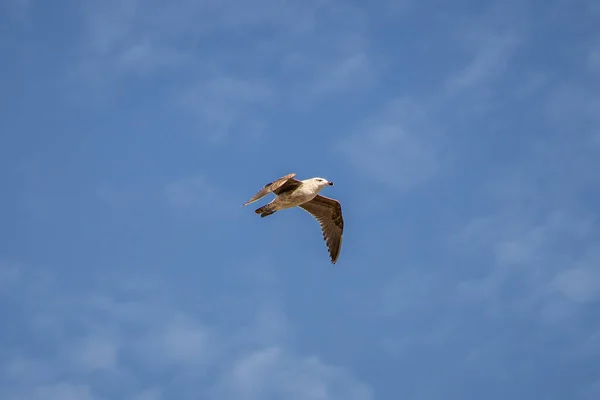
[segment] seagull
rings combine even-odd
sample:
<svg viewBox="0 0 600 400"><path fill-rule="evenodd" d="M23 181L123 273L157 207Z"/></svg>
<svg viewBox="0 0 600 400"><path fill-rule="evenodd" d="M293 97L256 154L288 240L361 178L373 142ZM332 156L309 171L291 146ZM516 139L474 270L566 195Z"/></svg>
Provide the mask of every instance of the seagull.
<svg viewBox="0 0 600 400"><path fill-rule="evenodd" d="M321 227L323 238L327 246L332 264L337 262L341 250L344 223L340 203L336 200L320 195L320 191L327 186L333 186L334 183L319 177L302 180L294 179L296 173L291 173L266 185L242 206L250 204L264 197L270 193L274 193L277 197L269 203L255 210L262 218L273 214L278 211L295 207L300 207L314 217L319 223Z"/></svg>

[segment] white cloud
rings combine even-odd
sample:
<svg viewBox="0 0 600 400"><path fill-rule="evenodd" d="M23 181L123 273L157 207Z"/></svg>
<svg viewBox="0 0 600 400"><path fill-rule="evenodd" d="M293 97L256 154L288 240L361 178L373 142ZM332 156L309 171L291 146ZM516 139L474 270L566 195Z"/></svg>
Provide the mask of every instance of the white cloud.
<svg viewBox="0 0 600 400"><path fill-rule="evenodd" d="M255 138L261 135L263 123L258 115L263 107L272 103L276 97L275 93L266 83L241 79L229 76L210 77L204 81L194 85L190 85L182 91L177 102L180 108L193 117L199 136L213 142L220 142L228 138L231 133L238 133L241 138Z"/></svg>
<svg viewBox="0 0 600 400"><path fill-rule="evenodd" d="M497 15L484 15L475 22L459 19L460 23L448 35L456 40L456 48L465 52L467 60L457 71L442 78L442 87L424 95L403 97L390 100L381 113L364 122L358 133L341 141L340 147L347 157L365 174L380 182L402 191L413 189L442 173L450 172L454 166L453 152L458 155L461 151L454 142L460 143L461 134L453 130L452 123L479 113L485 113L490 106L489 89L490 85L503 77L511 62L511 58L521 39L517 31L497 28L493 22ZM447 114L450 109L454 110L452 115Z"/></svg>
<svg viewBox="0 0 600 400"><path fill-rule="evenodd" d="M515 47L518 43L517 36L511 33L482 32L478 30L468 34L477 36L477 42L475 54L470 62L456 75L451 78L447 83L447 90L456 91L475 88L480 89L480 85L486 83L503 72Z"/></svg>
<svg viewBox="0 0 600 400"><path fill-rule="evenodd" d="M0 364L1 376L14 385L31 385L51 381L57 378L57 376L60 372L44 361L33 359L23 355L19 355L11 358Z"/></svg>
<svg viewBox="0 0 600 400"><path fill-rule="evenodd" d="M520 302L522 310L541 301L551 301L547 297L555 273L569 268L581 261L581 255L569 250L571 243L586 242L593 236L594 226L589 218L582 218L562 213L556 213L546 216L542 223L531 222L527 216L520 213L499 215L482 219L475 219L468 224L455 243L455 248L471 256L479 254L478 259L485 260L487 274L482 278L460 283L457 288L460 294L471 299L491 301L504 294L505 286L511 284L513 279L519 279L524 286L523 291L511 292L512 301L504 303L516 306Z"/></svg>
<svg viewBox="0 0 600 400"><path fill-rule="evenodd" d="M569 299L573 301L582 303L600 300L600 271L597 266L592 267L577 267L566 270L560 273L554 278L553 283L557 290Z"/></svg>
<svg viewBox="0 0 600 400"><path fill-rule="evenodd" d="M149 79L160 73L162 90L152 98L179 108L193 118L201 137L218 144L234 132L254 140L261 135L265 124L263 116L269 110L261 106L308 108L318 100L334 94L364 89L377 77L378 69L365 41L366 23L361 9L341 1L281 2L277 0L265 0L252 4L237 0L225 2L178 0L166 6L154 1L128 0L123 2L88 1L85 14L87 40L75 68L69 67L69 81L74 87L78 104L94 103L95 99L107 105L123 78ZM263 35L265 29L272 31L268 36ZM218 36L218 46L213 45Z"/></svg>
<svg viewBox="0 0 600 400"><path fill-rule="evenodd" d="M81 340L74 352L75 362L85 369L90 371L101 370L112 370L118 367L118 363L119 349L114 340L100 337L91 337Z"/></svg>
<svg viewBox="0 0 600 400"><path fill-rule="evenodd" d="M410 99L401 99L392 102L380 115L365 122L359 132L341 141L338 148L359 171L374 180L401 191L408 190L434 176L439 169L439 153L431 131L427 131L429 126L420 119L424 111Z"/></svg>
<svg viewBox="0 0 600 400"><path fill-rule="evenodd" d="M150 0L128 0L124 1L88 1L86 16L89 36L87 58L108 67L110 73L120 73L139 70L159 70L165 67L180 67L190 62L196 69L200 65L214 65L215 58L210 63L202 45L204 39L214 34L230 33L235 34L241 29L245 31L266 25L278 30L286 37L301 34L312 28L313 14L318 6L318 2L282 3L275 0L262 0L259 4L240 1L217 2L210 0L191 1L187 0L178 0L168 5ZM213 57L221 57L218 49L213 52Z"/></svg>
<svg viewBox="0 0 600 400"><path fill-rule="evenodd" d="M213 357L213 339L209 331L205 328L197 324L190 321L177 321L170 324L166 328L162 338L162 345L166 356L177 363L205 363L209 357Z"/></svg>
<svg viewBox="0 0 600 400"><path fill-rule="evenodd" d="M241 398L260 398L262 389L273 378L271 374L279 361L281 351L277 348L271 348L255 352L241 359L235 361L231 373L231 382L234 386L234 390L238 393Z"/></svg>
<svg viewBox="0 0 600 400"><path fill-rule="evenodd" d="M300 93L305 90L305 95L300 94L300 98L305 102L311 102L317 99L332 95L341 94L359 89L364 88L372 82L375 76L371 58L365 52L359 52L340 57L335 58L326 65L320 68L315 71L315 76L306 89L302 88Z"/></svg>
<svg viewBox="0 0 600 400"><path fill-rule="evenodd" d="M231 315L219 315L208 322L198 309L180 300L177 292L169 290L156 279L145 278L141 283L136 276L111 277L104 275L90 288L73 287L65 278L42 279L43 286L36 282L41 275L31 268L28 279L18 279L14 285L24 298L15 311L24 315L25 322L17 327L23 334L47 345L52 350L30 353L28 347L18 344L0 362L0 379L6 384L0 390L0 396L9 399L68 399L79 400L112 398L119 399L155 400L172 397L175 392L180 399L205 398L217 393L215 398L260 399L282 396L292 399L372 399L371 389L344 369L328 365L320 359L290 353L287 331L290 327L277 304L265 301L265 292L258 302L252 295L235 293L235 299L244 303L249 314L243 318L235 317L233 330ZM32 321L32 316L37 316L62 329L50 334ZM200 292L194 302L208 301ZM217 306L212 298L211 309ZM67 375L70 381L61 381Z"/></svg>
<svg viewBox="0 0 600 400"><path fill-rule="evenodd" d="M316 357L298 357L288 353L276 347L271 347L246 354L236 360L228 373L221 389L218 393L219 398L247 400L261 399L320 400L346 399L351 400L370 400L374 398L372 389L367 385L357 381L343 369L330 366L324 363Z"/></svg>
<svg viewBox="0 0 600 400"><path fill-rule="evenodd" d="M177 48L174 42L177 38L192 33L185 30L190 26L173 24L163 25L165 21L172 13L163 14L166 10L162 7L154 8L151 1L123 0L125 1L87 1L85 12L88 41L84 54L82 68L101 75L110 74L119 75L131 71L136 72L155 71L165 67L177 66L188 59L185 53ZM185 6L186 1L180 2Z"/></svg>
<svg viewBox="0 0 600 400"><path fill-rule="evenodd" d="M134 400L161 400L165 398L162 395L160 390L156 389L148 389L136 395L133 399Z"/></svg>
<svg viewBox="0 0 600 400"><path fill-rule="evenodd" d="M95 187L92 191L93 196L110 208L126 210L143 205L154 207L163 207L176 218L189 219L203 218L214 216L214 210L228 208L234 201L224 192L222 188L213 183L205 174L198 173L175 179L161 185L143 185L138 182L134 182L124 187L118 187L102 184ZM143 281L144 277L140 277L139 285L153 284Z"/></svg>
<svg viewBox="0 0 600 400"><path fill-rule="evenodd" d="M546 322L558 322L577 317L580 306L597 297L598 278L588 269L590 253L594 254L594 239L598 235L597 213L582 194L597 185L598 177L590 171L598 170L598 147L594 145L594 138L600 125L598 117L599 101L593 92L574 81L556 81L545 71L540 71L538 75L544 76L544 98L539 104L542 122L558 127L558 132L548 131L540 138L532 137L528 140L527 157L510 164L502 164L484 186L484 197L497 207L497 211L469 222L463 233L469 232L460 246L471 262L478 262L485 269L483 278L465 281L458 285L458 292L467 298L483 300L489 307L502 305L516 312L538 312Z"/></svg>
<svg viewBox="0 0 600 400"><path fill-rule="evenodd" d="M212 210L216 207L218 208L222 206L219 201L219 190L203 176L196 176L194 177L180 179L169 183L164 186L163 194L166 205L174 211L176 215L183 216L192 216L196 217L212 215Z"/></svg>

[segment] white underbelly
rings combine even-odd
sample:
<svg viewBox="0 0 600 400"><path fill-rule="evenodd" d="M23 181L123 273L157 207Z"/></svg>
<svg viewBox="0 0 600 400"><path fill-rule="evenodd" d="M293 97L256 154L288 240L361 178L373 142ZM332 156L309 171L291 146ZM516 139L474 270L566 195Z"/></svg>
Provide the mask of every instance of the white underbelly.
<svg viewBox="0 0 600 400"><path fill-rule="evenodd" d="M313 199L317 194L315 193L295 191L295 192L289 194L285 193L277 197L276 202L280 207L285 208L289 208L297 206L307 202Z"/></svg>

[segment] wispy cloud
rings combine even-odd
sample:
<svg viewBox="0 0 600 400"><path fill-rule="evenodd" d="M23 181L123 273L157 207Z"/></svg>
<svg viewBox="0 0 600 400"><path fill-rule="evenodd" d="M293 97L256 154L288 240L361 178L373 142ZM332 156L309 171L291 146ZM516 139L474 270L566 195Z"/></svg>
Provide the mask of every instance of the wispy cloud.
<svg viewBox="0 0 600 400"><path fill-rule="evenodd" d="M204 218L215 215L215 210L222 210L231 206L233 202L222 190L204 176L194 176L187 178L182 178L168 183L164 186L162 196L166 205L173 213L177 217L181 217L185 219L192 218Z"/></svg>
<svg viewBox="0 0 600 400"><path fill-rule="evenodd" d="M16 20L18 0L1 3L3 27L1 68L10 88L0 92L4 113L1 121L0 168L5 196L0 196L0 256L16 262L0 262L0 306L6 322L0 330L0 398L5 399L311 399L554 398L598 398L599 318L599 226L600 114L596 2L460 2L418 1L349 2L341 0L279 1L145 0L27 3L26 24ZM302 176L329 174L337 185L328 195L341 200L347 224L343 268L329 268L317 224L292 210L262 221L241 205L266 179L291 170ZM289 240L304 229L313 245Z"/></svg>
<svg viewBox="0 0 600 400"><path fill-rule="evenodd" d="M319 99L355 91L366 88L373 83L376 76L374 69L373 60L370 56L363 52L359 52L334 59L327 64L315 70L315 76L309 84L307 88L299 88L298 93L302 101L309 104Z"/></svg>
<svg viewBox="0 0 600 400"><path fill-rule="evenodd" d="M221 391L217 394L217 398L250 400L257 399L273 399L282 398L298 400L303 399L316 399L331 400L335 399L368 400L375 399L372 390L368 385L358 382L343 369L330 366L324 363L316 357L298 357L291 354L278 347L271 347L246 354L235 361L225 377Z"/></svg>
<svg viewBox="0 0 600 400"><path fill-rule="evenodd" d="M452 92L457 91L474 88L478 90L482 89L481 85L486 83L503 72L512 52L518 43L518 38L516 34L512 33L486 32L476 31L468 34L477 37L477 42L472 59L468 63L459 73L451 77L446 84L446 89Z"/></svg>
<svg viewBox="0 0 600 400"><path fill-rule="evenodd" d="M517 376L541 376L540 359L552 360L556 372L575 364L584 369L592 357L589 350L573 353L580 343L596 343L597 320L588 316L596 313L599 290L597 267L599 230L596 205L598 176L589 173L598 169L599 146L593 144L599 127L597 94L587 84L590 65L585 57L576 62L584 77L560 79L556 68L526 64L523 55L535 40L530 24L483 23L498 17L461 19L458 27L451 21L447 37L458 38L446 65L461 65L440 70L439 88L412 97L413 110L419 110L433 124L410 130L427 151L432 167L419 184L407 185L404 194L427 192L430 202L412 230L420 239L423 218L436 221L424 236L423 243L415 241L419 257L429 259L427 265L415 267L412 256L397 257L396 246L403 246L404 254L412 250L395 225L389 247L400 267L382 283L378 301L379 314L391 322L383 324L380 349L393 360L411 358L418 354L426 364L431 352L451 353L452 364L443 375L452 382L439 380L437 387L450 387L460 378L451 372L457 365L473 379L502 387ZM381 183L394 177L389 171L401 172L409 169L387 155L394 142L388 142L375 152L369 144L378 142L378 135L364 135L349 160L365 160L359 169ZM583 377L570 385L557 385L567 393L594 393L594 377ZM414 389L414 397L435 398L436 391ZM403 213L411 213L405 207L414 197L404 196ZM529 343L536 350L524 349L520 343ZM524 109L510 104L515 99ZM395 150L402 160L403 150ZM408 165L421 165L416 159ZM391 321L402 321L402 328ZM553 342L552 351L545 346Z"/></svg>
<svg viewBox="0 0 600 400"><path fill-rule="evenodd" d="M203 137L212 142L221 142L233 134L238 134L239 138L256 139L261 135L263 128L263 119L259 117L267 106L273 106L277 96L272 89L264 82L244 80L233 77L220 76L211 78L182 90L177 102L183 110L191 115L196 126L199 136Z"/></svg>
<svg viewBox="0 0 600 400"><path fill-rule="evenodd" d="M459 67L445 70L436 78L441 84L438 88L422 93L393 97L379 114L363 121L358 133L341 141L340 147L352 163L372 178L404 192L421 187L440 173L445 174L453 170L457 161L456 153L461 152L458 147L461 140L464 120L486 114L494 101L490 88L505 76L511 65L512 57L522 40L518 28L503 28L494 22L499 16L489 11L475 19L457 18L450 26L447 36L455 41L452 61L460 60ZM456 111L448 113L451 108Z"/></svg>
<svg viewBox="0 0 600 400"><path fill-rule="evenodd" d="M566 298L573 301L583 303L596 301L600 299L600 272L595 266L598 260L593 260L589 266L570 268L560 273L554 278L553 283L557 290L561 292Z"/></svg>
<svg viewBox="0 0 600 400"><path fill-rule="evenodd" d="M189 31L190 25L180 24L175 21L169 24L169 19L174 13L185 15L190 4L183 0L179 6L169 11L163 7L156 8L148 1L127 0L122 2L114 1L103 2L89 1L83 8L87 31L87 37L85 49L82 55L83 68L111 79L130 72L141 73L156 72L163 68L179 66L184 61L188 59L184 50L179 48L177 40L193 33Z"/></svg>
<svg viewBox="0 0 600 400"><path fill-rule="evenodd" d="M176 395L181 399L196 398L200 395L207 398L274 399L279 397L336 399L340 397L361 400L373 399L370 387L359 381L344 369L329 365L319 358L292 353L290 345L279 333L279 323L268 322L279 317L271 312L261 314L261 308L256 308L257 325L247 325L243 337L228 328L229 319L225 317L210 322L201 315L194 314L157 280L147 285L126 285L133 278L124 276L116 280L104 280L111 285L99 284L84 290L69 290L59 278L43 279L44 289L40 291L39 272L31 268L27 279L20 278L13 284L27 299L17 309L25 317L18 328L23 334L48 345L47 350L33 352L17 343L0 364L0 380L4 382L0 394L7 399L25 398L66 399L118 398L161 399ZM57 334L38 336L39 327L32 323L33 317L43 319L58 329ZM208 300L200 294L198 301ZM74 329L61 329L67 325ZM236 325L244 326L240 320Z"/></svg>
<svg viewBox="0 0 600 400"><path fill-rule="evenodd" d="M583 195L597 184L598 179L588 173L597 167L598 148L589 145L600 122L592 110L597 107L593 94L577 85L566 85L546 79L542 89L546 94L539 110L544 120L573 129L570 135L554 134L526 141L528 157L517 160L497 170L484 185L484 197L497 206L496 212L471 220L465 227L462 245L458 245L471 260L477 259L486 269L483 278L464 281L457 286L458 295L484 302L492 313L502 315L507 312L525 313L548 323L556 323L570 319L573 326L577 326L578 310L597 298L599 290L596 273L588 268L595 263L597 251L594 244L598 237L597 213Z"/></svg>
<svg viewBox="0 0 600 400"><path fill-rule="evenodd" d="M161 332L155 347L163 351L165 359L169 359L173 364L194 366L195 365L204 365L214 359L215 345L216 339L211 329L205 326L189 316L180 316L168 322L168 326Z"/></svg>
<svg viewBox="0 0 600 400"><path fill-rule="evenodd" d="M209 179L209 175L190 170L190 174L154 184L150 184L139 181L133 181L126 185L108 185L103 183L93 186L89 198L94 200L111 213L118 212L125 212L122 216L127 217L132 211L146 210L155 215L163 212L178 221L191 221L195 224L200 220L206 220L217 216L221 219L226 219L234 216L230 210L239 211L239 198L234 198L224 184L225 180L219 182L215 177ZM221 212L229 209L227 213Z"/></svg>
<svg viewBox="0 0 600 400"><path fill-rule="evenodd" d="M200 135L217 144L235 132L255 138L262 133L268 111L264 105L274 108L310 108L320 99L337 94L366 89L376 79L378 69L366 43L364 17L357 7L338 1L323 3L316 1L282 3L274 0L263 0L260 5L235 1L219 4L205 0L198 2L180 0L165 7L150 2L132 0L123 2L90 2L86 8L87 34L78 66L72 73L71 81L93 89L86 94L101 93L110 98L110 92L119 90L118 82L125 82L122 78L149 79L161 72L164 91L158 94L168 106L178 105L196 121ZM249 31L258 33L252 41L245 40ZM219 37L219 46L209 45L215 38ZM261 33L265 28L273 32L267 36Z"/></svg>
<svg viewBox="0 0 600 400"><path fill-rule="evenodd" d="M594 219L577 217L561 213L555 213L545 217L545 221L538 223L529 220L528 214L504 214L471 221L463 233L462 245L472 256L484 251L487 268L486 276L482 279L462 282L457 288L459 295L477 301L484 301L495 307L502 303L514 312L513 307L518 307L521 311L538 312L554 299L551 296L556 286L556 279L564 284L563 289L567 290L569 283L576 291L576 278L571 271L561 278L565 271L569 271L581 262L579 251L572 247L576 243L590 243L596 232ZM520 290L514 289L515 279L519 281ZM592 281L588 290L596 286Z"/></svg>
<svg viewBox="0 0 600 400"><path fill-rule="evenodd" d="M74 344L75 349L73 353L74 359L74 363L84 369L90 372L106 370L113 370L117 368L118 364L119 351L118 342L113 338L90 336L82 339Z"/></svg>
<svg viewBox="0 0 600 400"><path fill-rule="evenodd" d="M400 191L405 191L431 178L438 171L440 150L434 140L435 133L428 129L428 125L425 119L426 110L420 108L419 103L413 101L409 97L392 101L381 114L365 122L354 135L341 141L338 148L348 159L352 164L366 176Z"/></svg>

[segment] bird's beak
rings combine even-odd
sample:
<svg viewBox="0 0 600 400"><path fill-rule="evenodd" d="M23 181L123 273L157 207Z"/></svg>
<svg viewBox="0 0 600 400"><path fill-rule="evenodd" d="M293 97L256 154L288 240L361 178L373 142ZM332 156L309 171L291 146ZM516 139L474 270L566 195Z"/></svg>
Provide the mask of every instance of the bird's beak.
<svg viewBox="0 0 600 400"><path fill-rule="evenodd" d="M330 186L334 186L334 183L333 182L329 182L328 183Z"/></svg>

